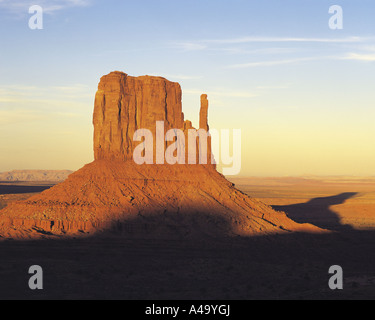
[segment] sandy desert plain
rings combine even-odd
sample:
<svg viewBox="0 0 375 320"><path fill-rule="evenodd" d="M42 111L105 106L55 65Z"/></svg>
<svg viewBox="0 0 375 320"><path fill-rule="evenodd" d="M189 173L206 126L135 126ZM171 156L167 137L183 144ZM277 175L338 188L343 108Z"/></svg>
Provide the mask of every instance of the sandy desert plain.
<svg viewBox="0 0 375 320"><path fill-rule="evenodd" d="M125 239L115 234L103 234L67 240L0 241L0 299L242 299L375 299L375 218L375 178L336 177L274 178L251 177L230 179L241 191L264 202L279 211L285 211L294 221L311 223L334 232L329 234L297 234L242 238L216 238L169 240ZM8 182L0 182L0 209L15 200L23 200L52 186L52 182ZM29 265L38 264L44 267L44 290L32 291L27 287ZM344 290L331 291L328 286L329 277L328 270L331 265L340 265L344 271Z"/></svg>

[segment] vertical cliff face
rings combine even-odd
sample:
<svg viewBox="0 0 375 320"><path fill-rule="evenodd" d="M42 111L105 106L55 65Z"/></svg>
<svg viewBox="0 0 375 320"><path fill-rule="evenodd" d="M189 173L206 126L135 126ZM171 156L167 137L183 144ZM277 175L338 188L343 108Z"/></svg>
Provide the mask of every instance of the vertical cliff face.
<svg viewBox="0 0 375 320"><path fill-rule="evenodd" d="M206 94L202 94L201 97L201 105L199 121L199 128L204 130L209 131L208 118L208 101L207 96Z"/></svg>
<svg viewBox="0 0 375 320"><path fill-rule="evenodd" d="M193 152L189 147L189 130L195 130L190 121L184 121L184 115L182 111L182 93L180 85L160 77L143 76L139 77L133 77L121 72L113 72L101 78L96 95L93 120L94 128L94 152L95 160L115 160L128 161L132 160L134 150L141 142L133 140L135 132L139 129L147 129L151 131L154 139L153 146L154 160L160 159L160 151L157 147L156 138L156 121L164 121L164 131L161 139L164 139L166 132L171 129L181 129L184 133L186 141L178 146L184 148L185 156L185 163L190 163L188 154ZM196 163L202 163L202 158L204 164L211 164L211 139L207 138L207 145L197 138L194 142L194 148L196 155ZM199 118L199 128L208 131L208 104L207 95L203 94L201 98L201 106ZM172 142L164 142L164 151ZM191 148L193 145L192 140L190 140Z"/></svg>
<svg viewBox="0 0 375 320"><path fill-rule="evenodd" d="M121 72L113 72L101 78L96 95L93 120L94 128L94 155L96 160L106 159L111 160L131 160L134 149L139 142L133 142L134 133L139 129L147 129L151 131L155 137L157 121L164 121L164 126L165 132L171 129L183 129L184 125L184 116L182 112L182 93L180 85L160 77L143 76L141 77L133 77Z"/></svg>

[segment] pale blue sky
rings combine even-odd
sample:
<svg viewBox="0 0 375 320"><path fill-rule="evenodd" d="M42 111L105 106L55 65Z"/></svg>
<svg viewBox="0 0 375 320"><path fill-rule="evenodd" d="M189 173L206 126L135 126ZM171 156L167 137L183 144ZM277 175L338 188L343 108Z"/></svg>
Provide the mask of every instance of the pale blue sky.
<svg viewBox="0 0 375 320"><path fill-rule="evenodd" d="M207 92L210 102L210 125L215 128L242 129L243 143L242 175L373 175L375 167L375 110L375 2L368 0L335 1L315 0L253 1L249 0L152 0L120 1L78 0L34 1L0 0L0 171L15 169L77 169L92 160L92 113L94 96L100 77L114 70L120 70L134 76L147 74L159 75L180 83L184 92L183 105L186 117L196 124L199 110L199 95ZM45 9L43 30L29 30L28 25L28 7L37 3ZM341 5L344 11L344 30L330 30L328 8L334 4Z"/></svg>

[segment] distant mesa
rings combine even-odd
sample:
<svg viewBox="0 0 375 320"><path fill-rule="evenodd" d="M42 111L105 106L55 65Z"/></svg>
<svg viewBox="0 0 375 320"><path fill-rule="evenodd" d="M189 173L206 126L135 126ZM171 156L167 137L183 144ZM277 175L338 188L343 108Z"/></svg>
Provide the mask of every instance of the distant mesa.
<svg viewBox="0 0 375 320"><path fill-rule="evenodd" d="M68 176L65 181L25 201L12 203L0 211L0 239L12 238L16 239L61 237L96 234L106 232L125 235L129 237L163 237L235 236L239 235L246 236L295 232L324 232L323 230L309 224L298 224L287 217L285 213L275 211L258 200L252 199L238 190L217 171L214 165L170 165L166 164L150 165L137 165L132 159L133 150L140 142L133 142L133 134L137 129L146 128L154 132L156 121L165 121L165 131L178 128L186 132L193 124L184 118L182 110L182 93L180 85L160 77L143 76L135 78L117 70L101 78L96 95L93 120L94 128L94 161ZM208 104L207 95L202 95L199 125L202 129L208 129ZM212 157L211 148L207 149L208 156Z"/></svg>
<svg viewBox="0 0 375 320"><path fill-rule="evenodd" d="M0 181L11 181L16 182L14 181L35 182L60 182L66 180L67 178L74 171L66 170L12 170L14 171L0 173Z"/></svg>

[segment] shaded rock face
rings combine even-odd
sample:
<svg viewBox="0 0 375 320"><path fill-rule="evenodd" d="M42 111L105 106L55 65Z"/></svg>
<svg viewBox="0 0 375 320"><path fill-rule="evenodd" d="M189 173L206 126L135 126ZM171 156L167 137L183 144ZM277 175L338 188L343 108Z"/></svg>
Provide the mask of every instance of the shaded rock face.
<svg viewBox="0 0 375 320"><path fill-rule="evenodd" d="M134 149L139 142L133 142L134 132L138 129L149 129L154 133L156 129L156 121L164 121L165 131L172 129L181 129L188 140L188 132L193 129L192 123L184 118L182 111L180 85L159 77L131 77L121 72L113 72L101 78L96 96L93 121L94 125L94 147L95 161L73 173L63 182L25 201L11 203L0 212L0 239L19 239L45 237L65 237L78 234L82 235L111 230L124 232L127 236L142 237L183 237L207 235L212 236L248 236L292 232L322 232L322 230L311 225L300 225L289 219L285 213L277 212L270 207L245 195L239 191L218 172L214 165L208 164L183 164L175 165L163 164L137 165L132 158ZM201 95L200 129L208 130L208 101L206 95ZM211 155L211 142L208 138L206 150L209 159ZM191 143L200 148L200 139L192 139ZM198 163L198 155L194 154Z"/></svg>

